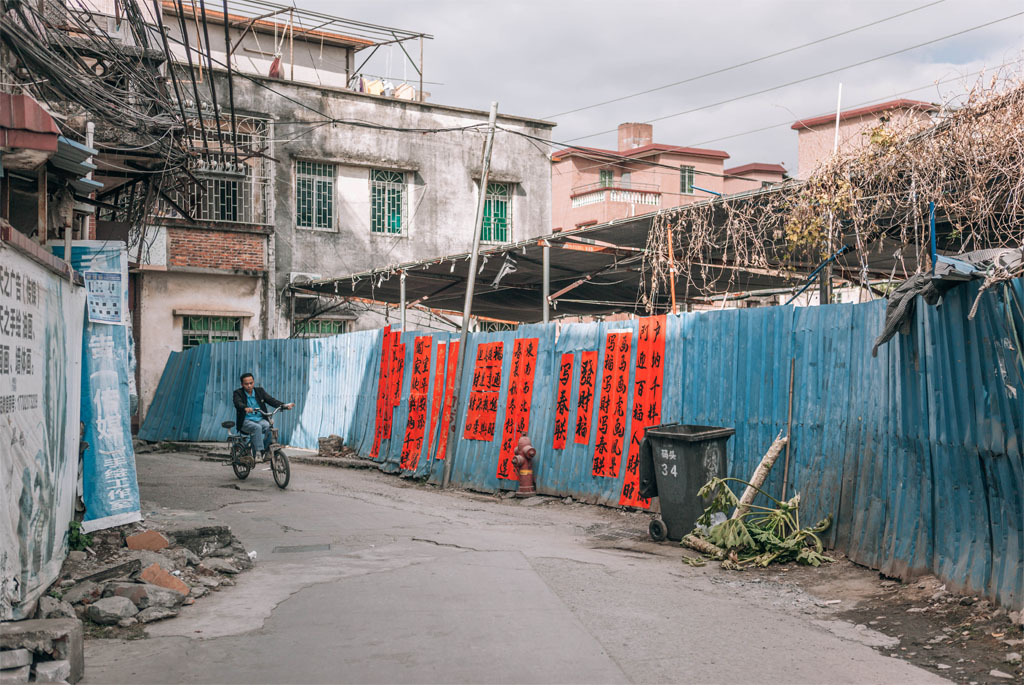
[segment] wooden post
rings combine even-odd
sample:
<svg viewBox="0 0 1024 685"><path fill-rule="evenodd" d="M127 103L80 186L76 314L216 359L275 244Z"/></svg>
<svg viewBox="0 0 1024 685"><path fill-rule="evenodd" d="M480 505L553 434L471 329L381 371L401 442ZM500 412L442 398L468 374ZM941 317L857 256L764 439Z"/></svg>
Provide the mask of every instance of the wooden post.
<svg viewBox="0 0 1024 685"><path fill-rule="evenodd" d="M669 262L671 302L672 314L678 314L678 310L676 298L676 269L674 259L674 251L672 235L672 227L670 223L666 222L668 224L667 229L668 253Z"/></svg>
<svg viewBox="0 0 1024 685"><path fill-rule="evenodd" d="M294 10L291 11L289 22L289 48L290 76L290 80L294 81Z"/></svg>
<svg viewBox="0 0 1024 685"><path fill-rule="evenodd" d="M423 64L424 54L424 40L422 34L419 40L420 51L419 70L419 85L418 100L422 103L424 100L423 90L424 86Z"/></svg>

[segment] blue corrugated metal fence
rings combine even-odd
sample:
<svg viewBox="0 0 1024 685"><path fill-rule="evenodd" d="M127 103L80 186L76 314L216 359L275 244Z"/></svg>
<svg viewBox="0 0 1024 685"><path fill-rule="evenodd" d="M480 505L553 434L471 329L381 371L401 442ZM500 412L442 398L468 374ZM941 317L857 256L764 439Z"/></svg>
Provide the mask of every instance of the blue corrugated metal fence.
<svg viewBox="0 0 1024 685"><path fill-rule="evenodd" d="M667 317L662 421L729 426L737 430L729 445L729 475L747 478L777 434L786 431L791 358L795 364L789 495L800 492L804 521L811 522L832 513L835 523L827 534L829 543L858 562L901 578L931 570L955 587L983 593L1019 609L1024 595L1024 507L1024 384L1019 343L1024 317L1006 301L1024 301L1024 280L984 294L975 320L966 318L979 287L971 283L950 291L939 308L918 304L911 335L897 337L872 357L871 346L884 321L885 302L801 308L780 307L695 313ZM139 437L149 440L212 440L224 437L219 422L233 416L229 394L242 370L250 370L275 397L296 401L298 411L283 415L281 437L291 445L314 448L318 437L336 433L365 457L372 448L382 338L380 330L319 339L210 344L171 356ZM501 341L509 354L515 338L540 338L529 431L539 451L535 466L539 492L617 505L623 479L591 476L592 445L575 445L570 434L565 450L552 450L556 372L562 353L574 354L571 418L575 416L580 351L600 349L609 330L632 330L635 367L637 321L565 325L557 337L555 325L523 325L517 331L471 335L466 353L471 368L479 344ZM504 356L498 427L493 441L458 440L453 481L464 486L489 491L516 486L495 476L512 354ZM381 443L378 459L384 471L397 472L406 423L415 332L402 333L406 356L401 403L395 408L392 438ZM438 483L443 465L425 447L437 443L437 422L431 420L415 475ZM450 339L448 333L433 333L428 408L433 406L437 345ZM465 374L459 398L457 435L462 435L472 374ZM776 465L765 490L781 497L783 469Z"/></svg>

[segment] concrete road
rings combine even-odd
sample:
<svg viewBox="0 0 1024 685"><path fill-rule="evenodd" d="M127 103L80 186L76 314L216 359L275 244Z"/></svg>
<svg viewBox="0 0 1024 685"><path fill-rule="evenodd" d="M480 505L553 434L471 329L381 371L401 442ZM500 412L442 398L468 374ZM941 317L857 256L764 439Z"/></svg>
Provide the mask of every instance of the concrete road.
<svg viewBox="0 0 1024 685"><path fill-rule="evenodd" d="M148 626L149 640L91 640L86 645L86 683L942 683L935 675L875 651L868 645L888 638L830 618L831 609L791 584L680 564L681 551L674 544L657 545L646 539L647 516L546 498L521 501L462 492L444 492L377 472L294 465L290 489L279 492L267 471L255 471L244 483L236 480L228 467L185 454L154 453L138 456L144 512L155 518L223 522L258 556L256 568L239 576L237 585L200 599L177 618Z"/></svg>

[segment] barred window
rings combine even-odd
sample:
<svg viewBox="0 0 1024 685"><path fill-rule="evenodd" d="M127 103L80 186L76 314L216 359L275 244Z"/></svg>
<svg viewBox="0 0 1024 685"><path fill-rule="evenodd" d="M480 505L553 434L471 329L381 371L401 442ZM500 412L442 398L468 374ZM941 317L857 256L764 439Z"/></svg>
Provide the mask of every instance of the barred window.
<svg viewBox="0 0 1024 685"><path fill-rule="evenodd" d="M241 317L195 316L183 316L183 340L182 349L185 350L202 344L209 343L241 340Z"/></svg>
<svg viewBox="0 0 1024 685"><path fill-rule="evenodd" d="M296 225L302 228L334 230L334 182L337 168L333 164L305 161L295 161Z"/></svg>
<svg viewBox="0 0 1024 685"><path fill-rule="evenodd" d="M511 184L503 183L488 183L485 201L483 223L481 229L481 240L487 242L509 242L511 231Z"/></svg>
<svg viewBox="0 0 1024 685"><path fill-rule="evenodd" d="M613 184L613 170L599 170L599 183L600 187L611 187Z"/></svg>
<svg viewBox="0 0 1024 685"><path fill-rule="evenodd" d="M680 166L680 194L694 194L694 177L695 167L691 166Z"/></svg>
<svg viewBox="0 0 1024 685"><path fill-rule="evenodd" d="M370 177L371 203L371 229L373 233L400 235L404 233L406 222L406 194L404 173L385 170L371 170Z"/></svg>
<svg viewBox="0 0 1024 685"><path fill-rule="evenodd" d="M293 337L302 338L311 338L322 337L340 334L347 332L347 321L343 320L329 319L309 319L311 320L300 321L295 323Z"/></svg>

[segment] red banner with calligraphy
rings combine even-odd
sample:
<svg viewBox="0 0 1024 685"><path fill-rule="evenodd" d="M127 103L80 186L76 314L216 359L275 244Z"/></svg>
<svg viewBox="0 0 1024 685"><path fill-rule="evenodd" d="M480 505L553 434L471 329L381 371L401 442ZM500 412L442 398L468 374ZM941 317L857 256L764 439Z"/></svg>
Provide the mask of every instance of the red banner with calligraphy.
<svg viewBox="0 0 1024 685"><path fill-rule="evenodd" d="M634 385L632 418L629 447L620 505L648 509L651 499L639 497L639 451L645 428L660 423L664 362L666 317L662 315L640 319L640 330L637 348L636 376Z"/></svg>
<svg viewBox="0 0 1024 685"><path fill-rule="evenodd" d="M435 460L445 460L452 414L452 402L458 357L459 341L453 341L449 345L443 405L441 413L441 423Z"/></svg>
<svg viewBox="0 0 1024 685"><path fill-rule="evenodd" d="M489 441L493 440L496 422L498 401L501 382L501 370L503 358L503 342L499 342L480 344L477 349L477 357L467 410L464 438L469 439Z"/></svg>
<svg viewBox="0 0 1024 685"><path fill-rule="evenodd" d="M539 338L515 339L513 347L513 357L507 395L505 418L497 473L497 477L503 479L513 479L517 477L512 462L519 438L528 432L533 389L533 381L536 369Z"/></svg>
<svg viewBox="0 0 1024 685"><path fill-rule="evenodd" d="M598 351L582 351L581 356L580 375L574 436L574 442L578 444L589 444L598 366Z"/></svg>
<svg viewBox="0 0 1024 685"><path fill-rule="evenodd" d="M392 406L397 406L401 400L401 395L404 378L405 344L399 342L401 333L396 331L393 335L395 336L391 348L392 352L391 391L391 402Z"/></svg>
<svg viewBox="0 0 1024 685"><path fill-rule="evenodd" d="M446 343L439 343L435 366L431 407L427 422L429 428L428 439L428 457L433 451L436 431L439 421L441 406L444 396L444 380L446 356Z"/></svg>
<svg viewBox="0 0 1024 685"><path fill-rule="evenodd" d="M561 356L557 380L558 384L555 399L555 421L554 426L553 449L564 449L567 441L571 391L572 385L572 371L574 360L574 353L566 353Z"/></svg>
<svg viewBox="0 0 1024 685"><path fill-rule="evenodd" d="M609 333L606 337L603 360L601 366L601 378L600 395L598 403L597 432L592 467L592 476L611 477L617 475L610 469L613 459L612 448L615 438L612 431L614 423L614 410L617 405L619 362L620 333Z"/></svg>
<svg viewBox="0 0 1024 685"><path fill-rule="evenodd" d="M631 362L632 331L619 333L616 346L613 399L611 409L610 430L609 459L606 465L606 475L613 478L618 477L623 460L623 451L625 443L625 433L628 416L627 411L629 396L629 382Z"/></svg>
<svg viewBox="0 0 1024 685"><path fill-rule="evenodd" d="M422 451L427 421L427 407L430 376L430 365L432 341L431 336L418 336L414 342L413 365L410 384L409 408L405 434L401 452L400 469L413 471L417 468Z"/></svg>
<svg viewBox="0 0 1024 685"><path fill-rule="evenodd" d="M383 330L378 387L378 393L375 417L375 428L374 439L370 455L372 459L377 459L379 455L379 448L381 440L390 436L384 434L386 410L390 410L389 398L390 394L390 370L392 337L389 325Z"/></svg>

